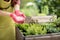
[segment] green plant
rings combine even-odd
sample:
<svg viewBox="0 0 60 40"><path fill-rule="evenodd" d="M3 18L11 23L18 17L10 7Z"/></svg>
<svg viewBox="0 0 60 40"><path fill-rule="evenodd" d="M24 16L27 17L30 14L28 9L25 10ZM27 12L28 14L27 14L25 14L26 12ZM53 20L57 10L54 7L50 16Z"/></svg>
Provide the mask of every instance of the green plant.
<svg viewBox="0 0 60 40"><path fill-rule="evenodd" d="M46 29L48 34L49 33L54 33L58 32L57 28L55 23L45 23Z"/></svg>
<svg viewBox="0 0 60 40"><path fill-rule="evenodd" d="M56 27L56 24L54 23L50 23L38 24L35 23L31 24L23 23L25 24L18 24L17 26L25 36L30 35L44 35L50 33L55 33L60 32L60 27Z"/></svg>
<svg viewBox="0 0 60 40"><path fill-rule="evenodd" d="M39 35L46 34L47 30L45 29L46 28L39 24L32 24L27 30L27 35L32 35L30 34L34 35L38 35L41 34Z"/></svg>
<svg viewBox="0 0 60 40"><path fill-rule="evenodd" d="M56 24L56 27L60 27L60 17L58 17L55 21L54 23Z"/></svg>
<svg viewBox="0 0 60 40"><path fill-rule="evenodd" d="M57 24L57 27L60 27L60 16L56 21L55 23Z"/></svg>
<svg viewBox="0 0 60 40"><path fill-rule="evenodd" d="M25 23L23 24L16 24L16 25L22 32L26 32L26 31L29 26L29 24Z"/></svg>

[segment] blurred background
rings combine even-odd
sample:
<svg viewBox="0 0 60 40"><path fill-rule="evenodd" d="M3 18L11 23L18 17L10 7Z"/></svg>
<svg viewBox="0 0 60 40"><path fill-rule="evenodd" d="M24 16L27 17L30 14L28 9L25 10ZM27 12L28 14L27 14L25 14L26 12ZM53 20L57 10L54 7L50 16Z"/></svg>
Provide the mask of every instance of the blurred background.
<svg viewBox="0 0 60 40"><path fill-rule="evenodd" d="M31 14L32 16L32 14L35 15L35 14L38 15L55 15L56 14L59 18L60 16L60 0L21 0L21 7L22 11L26 13L27 17L28 16ZM27 10L27 14L26 12ZM29 15L27 15L28 13ZM29 10L29 11L28 12L28 10ZM31 12L32 13L30 13L30 12Z"/></svg>

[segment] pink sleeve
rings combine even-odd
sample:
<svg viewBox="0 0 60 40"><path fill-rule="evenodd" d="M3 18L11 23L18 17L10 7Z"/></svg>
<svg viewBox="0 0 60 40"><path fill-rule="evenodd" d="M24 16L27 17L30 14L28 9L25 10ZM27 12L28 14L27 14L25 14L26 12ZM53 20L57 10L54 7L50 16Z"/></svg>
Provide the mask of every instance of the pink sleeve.
<svg viewBox="0 0 60 40"><path fill-rule="evenodd" d="M17 3L18 4L20 5L20 0L18 0Z"/></svg>

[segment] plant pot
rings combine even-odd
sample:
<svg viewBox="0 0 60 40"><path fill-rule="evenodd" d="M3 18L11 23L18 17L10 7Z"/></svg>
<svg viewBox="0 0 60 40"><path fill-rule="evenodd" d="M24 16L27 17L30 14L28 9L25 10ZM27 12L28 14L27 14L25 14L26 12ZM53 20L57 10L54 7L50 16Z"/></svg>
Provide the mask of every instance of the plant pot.
<svg viewBox="0 0 60 40"><path fill-rule="evenodd" d="M16 28L16 35L17 33L16 38L18 40L60 40L60 33L54 33L43 35L31 35L27 36L29 35L26 36L25 37L21 31L19 31L19 28Z"/></svg>

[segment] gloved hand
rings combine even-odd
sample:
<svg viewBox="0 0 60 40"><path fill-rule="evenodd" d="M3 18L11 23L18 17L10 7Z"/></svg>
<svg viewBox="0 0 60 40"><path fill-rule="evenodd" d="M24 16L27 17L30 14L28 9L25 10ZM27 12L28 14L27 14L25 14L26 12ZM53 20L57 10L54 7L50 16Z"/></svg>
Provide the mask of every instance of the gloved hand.
<svg viewBox="0 0 60 40"><path fill-rule="evenodd" d="M26 17L23 13L18 10L14 11L16 12L10 14L11 18L17 23L21 24L25 22L24 21Z"/></svg>

